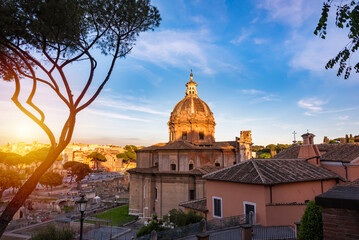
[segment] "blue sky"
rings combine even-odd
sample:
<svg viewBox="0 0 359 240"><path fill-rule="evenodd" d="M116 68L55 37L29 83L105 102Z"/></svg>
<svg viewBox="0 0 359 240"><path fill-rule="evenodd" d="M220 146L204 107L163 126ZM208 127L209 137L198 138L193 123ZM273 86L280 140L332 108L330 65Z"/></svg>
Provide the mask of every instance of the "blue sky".
<svg viewBox="0 0 359 240"><path fill-rule="evenodd" d="M185 84L189 79L190 69L193 69L194 79L198 84L197 88L199 97L209 104L217 123L215 137L217 141L234 140L241 130L252 130L253 143L258 146L273 143L291 143L294 131L298 132L297 138L308 130L316 135L315 143L320 143L325 135L331 138L340 137L346 134L359 135L359 110L357 106L359 101L359 84L358 75L353 74L349 80L336 77L336 70L324 70L325 63L346 45L346 32L333 27L333 21L329 22L328 37L324 41L313 34L321 12L322 2L305 0L219 1L172 1L158 0L151 3L159 9L162 19L161 26L152 32L147 32L140 35L132 52L124 59L118 61L115 71L105 89L94 104L79 114L73 142L81 142L123 145L127 144L148 145L168 141L168 122L170 113L177 102L185 96ZM3 113L0 117L0 144L17 141L46 141L46 136L9 101L13 88L12 84L1 81L0 86L0 108ZM46 89L40 89L39 102L47 102L44 106L48 113L48 123L57 133L65 112ZM84 66L73 66L68 72L72 77L71 85L75 89L81 89L81 78L86 72ZM108 63L108 57L99 56L101 65ZM105 73L100 67L98 80Z"/></svg>

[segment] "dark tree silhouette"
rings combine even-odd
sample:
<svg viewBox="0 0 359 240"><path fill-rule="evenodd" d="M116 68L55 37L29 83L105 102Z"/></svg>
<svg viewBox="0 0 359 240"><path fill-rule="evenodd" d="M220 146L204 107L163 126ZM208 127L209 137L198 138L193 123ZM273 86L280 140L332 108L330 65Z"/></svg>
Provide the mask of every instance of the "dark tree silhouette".
<svg viewBox="0 0 359 240"><path fill-rule="evenodd" d="M351 58L356 51L358 50L359 46L359 1L355 0L347 1L332 0L328 0L323 2L322 13L317 26L314 32L315 35L319 35L324 40L327 36L327 25L330 8L334 6L336 9L336 19L335 23L336 27L348 30L348 42L338 54L333 58L328 61L325 67L327 69L332 68L336 65L339 65L339 68L337 72L338 77L344 73L344 78L348 80L353 67L351 62ZM359 74L359 61L354 66L354 70Z"/></svg>
<svg viewBox="0 0 359 240"><path fill-rule="evenodd" d="M51 192L53 187L61 185L63 182L63 177L58 173L50 171L51 172L45 172L47 173L43 174L39 181L40 184L45 185L48 189L49 185L51 188Z"/></svg>
<svg viewBox="0 0 359 240"><path fill-rule="evenodd" d="M16 212L35 188L40 178L51 166L70 141L74 131L77 114L91 104L100 93L112 74L116 61L130 52L139 33L153 29L158 26L161 19L158 10L145 0L0 0L0 76L3 80L15 83L15 90L11 99L19 109L35 122L48 136L50 143L50 148L46 157L20 189L0 216L0 238ZM40 94L37 90L40 83L53 93L53 97L58 98L67 107L68 113L66 121L62 123L62 129L59 136L55 136L45 119L46 114L44 109L33 101L34 97ZM89 72L83 85L83 89L77 95L72 91L71 84L73 80L66 71L70 65L76 64L80 61L87 62ZM101 83L92 95L86 94L92 85L96 70L99 64L107 66L105 77L95 76ZM25 105L19 98L21 88L25 82L32 82ZM94 53L97 48L109 56L109 60L97 62Z"/></svg>

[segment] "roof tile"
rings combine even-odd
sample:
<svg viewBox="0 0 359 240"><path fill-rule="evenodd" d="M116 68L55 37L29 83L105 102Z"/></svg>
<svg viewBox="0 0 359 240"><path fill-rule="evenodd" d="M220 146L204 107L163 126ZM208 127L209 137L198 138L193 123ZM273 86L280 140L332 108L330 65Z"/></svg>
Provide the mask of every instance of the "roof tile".
<svg viewBox="0 0 359 240"><path fill-rule="evenodd" d="M335 179L340 178L338 175L322 167L318 167L303 160L281 159L252 159L205 175L202 177L209 180L226 181L253 184L269 185L296 182L301 182L319 180Z"/></svg>

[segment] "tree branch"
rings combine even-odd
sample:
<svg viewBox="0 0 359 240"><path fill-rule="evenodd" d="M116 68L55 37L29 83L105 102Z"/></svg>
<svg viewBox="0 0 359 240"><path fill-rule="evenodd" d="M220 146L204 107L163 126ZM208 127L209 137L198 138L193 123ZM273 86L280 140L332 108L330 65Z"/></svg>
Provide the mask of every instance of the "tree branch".
<svg viewBox="0 0 359 240"><path fill-rule="evenodd" d="M116 50L114 55L109 69L106 77L93 96L85 103L81 106L76 109L77 114L79 112L91 104L97 97L102 90L105 85L109 79L113 70L113 68L115 64L117 58L118 58L117 56L119 52L120 45L120 41L119 39L116 46Z"/></svg>

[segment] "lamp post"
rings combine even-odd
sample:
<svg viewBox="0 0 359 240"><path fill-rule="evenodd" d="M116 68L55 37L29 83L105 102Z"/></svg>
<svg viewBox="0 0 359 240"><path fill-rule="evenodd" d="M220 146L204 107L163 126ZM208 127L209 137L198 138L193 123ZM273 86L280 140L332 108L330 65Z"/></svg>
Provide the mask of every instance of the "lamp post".
<svg viewBox="0 0 359 240"><path fill-rule="evenodd" d="M81 197L80 200L76 201L76 203L81 214L80 221L80 240L82 240L83 230L84 213L86 210L88 200L86 199L84 194L81 194L80 197Z"/></svg>

